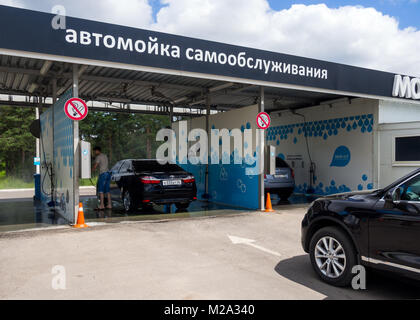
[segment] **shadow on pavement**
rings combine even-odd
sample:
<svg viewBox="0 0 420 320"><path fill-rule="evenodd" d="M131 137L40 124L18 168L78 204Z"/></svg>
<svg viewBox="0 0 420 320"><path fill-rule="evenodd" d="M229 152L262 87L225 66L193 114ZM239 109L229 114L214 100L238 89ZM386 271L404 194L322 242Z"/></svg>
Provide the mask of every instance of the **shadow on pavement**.
<svg viewBox="0 0 420 320"><path fill-rule="evenodd" d="M367 289L359 291L354 290L350 287L346 288L342 288L331 286L323 282L318 276L313 269L308 255L299 255L279 262L274 270L281 276L319 293L325 296L325 299L391 299L420 299L420 283L415 281L403 278L398 278L394 275L384 274L368 269L367 272Z"/></svg>

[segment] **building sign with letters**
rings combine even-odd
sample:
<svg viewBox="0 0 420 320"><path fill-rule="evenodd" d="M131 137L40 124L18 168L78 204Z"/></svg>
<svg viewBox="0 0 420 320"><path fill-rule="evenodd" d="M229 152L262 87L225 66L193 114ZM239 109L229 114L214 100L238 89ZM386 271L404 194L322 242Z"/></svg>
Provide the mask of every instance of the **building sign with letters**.
<svg viewBox="0 0 420 320"><path fill-rule="evenodd" d="M380 97L396 97L400 98L417 97L419 93L418 83L413 90L413 80L408 81L405 77L397 95L395 94L394 81L395 74L279 53L168 34L70 17L66 17L66 28L52 28L52 21L55 16L52 14L5 6L0 6L0 29L8 31L0 34L0 54L10 54L8 50L15 50L13 55L24 56L28 53L45 54L51 55L48 59L60 61L61 57L76 59L88 59L106 67L116 67L114 63L122 64L128 69L133 65L137 70L168 73L188 72L190 76L204 77L211 79L218 79L222 76L235 81L248 83L263 82L261 85L284 87L299 86L303 89L314 91L318 90L332 93ZM402 94L405 87L411 87Z"/></svg>

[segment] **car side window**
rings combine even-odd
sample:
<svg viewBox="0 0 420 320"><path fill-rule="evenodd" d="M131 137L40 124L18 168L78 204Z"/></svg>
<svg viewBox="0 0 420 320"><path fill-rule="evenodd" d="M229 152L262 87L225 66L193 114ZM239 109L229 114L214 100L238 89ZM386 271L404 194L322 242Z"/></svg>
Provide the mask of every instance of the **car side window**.
<svg viewBox="0 0 420 320"><path fill-rule="evenodd" d="M124 161L120 169L120 173L125 173L127 169L127 161Z"/></svg>
<svg viewBox="0 0 420 320"><path fill-rule="evenodd" d="M409 181L399 186L396 192L398 192L401 200L410 201L419 201L420 203L420 175L418 175Z"/></svg>
<svg viewBox="0 0 420 320"><path fill-rule="evenodd" d="M122 161L117 162L112 168L111 171L112 174L116 174L118 173L120 168L122 164Z"/></svg>
<svg viewBox="0 0 420 320"><path fill-rule="evenodd" d="M131 169L131 161L125 161L123 165L121 166L120 173L125 173L133 171Z"/></svg>

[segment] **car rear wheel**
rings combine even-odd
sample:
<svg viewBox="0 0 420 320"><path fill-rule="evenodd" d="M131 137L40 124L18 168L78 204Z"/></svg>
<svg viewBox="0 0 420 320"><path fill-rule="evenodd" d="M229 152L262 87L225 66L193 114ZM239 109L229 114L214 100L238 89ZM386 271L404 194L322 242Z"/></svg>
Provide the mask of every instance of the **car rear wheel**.
<svg viewBox="0 0 420 320"><path fill-rule="evenodd" d="M129 191L125 190L123 194L123 202L124 210L127 212L131 212L136 210L137 209L136 202L132 198L129 192Z"/></svg>
<svg viewBox="0 0 420 320"><path fill-rule="evenodd" d="M348 286L353 278L352 269L357 263L356 252L352 242L344 232L335 227L326 227L317 231L312 238L310 244L310 255L312 266L323 281L335 286Z"/></svg>

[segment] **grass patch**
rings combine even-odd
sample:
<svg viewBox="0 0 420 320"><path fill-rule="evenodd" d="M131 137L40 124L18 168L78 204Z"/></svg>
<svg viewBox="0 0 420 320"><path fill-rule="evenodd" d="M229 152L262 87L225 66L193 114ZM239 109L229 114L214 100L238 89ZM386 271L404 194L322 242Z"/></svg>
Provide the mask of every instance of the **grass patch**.
<svg viewBox="0 0 420 320"><path fill-rule="evenodd" d="M92 177L92 179L80 179L79 183L79 187L80 186L95 186L95 188L97 183L98 177ZM93 185L92 184L93 181Z"/></svg>
<svg viewBox="0 0 420 320"><path fill-rule="evenodd" d="M34 181L26 181L20 178L10 176L6 176L6 175L5 171L0 171L0 190L5 189L23 189L34 188ZM92 186L92 182L93 182L93 186L96 186L97 181L98 177L92 177L92 179L80 179L79 185L82 186Z"/></svg>
<svg viewBox="0 0 420 320"><path fill-rule="evenodd" d="M21 189L34 188L34 183L33 181L29 182L17 177L7 176L6 175L5 171L0 171L0 189Z"/></svg>

